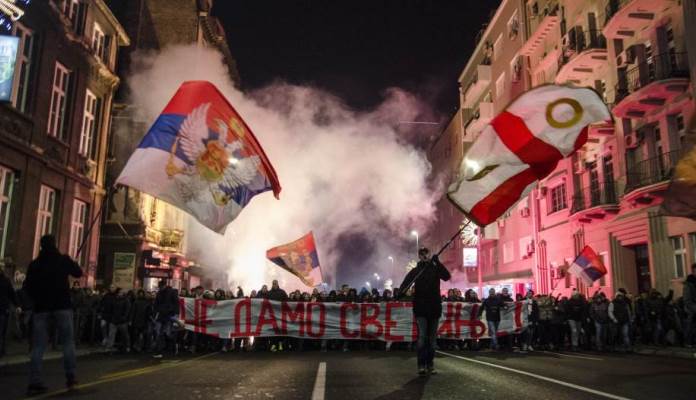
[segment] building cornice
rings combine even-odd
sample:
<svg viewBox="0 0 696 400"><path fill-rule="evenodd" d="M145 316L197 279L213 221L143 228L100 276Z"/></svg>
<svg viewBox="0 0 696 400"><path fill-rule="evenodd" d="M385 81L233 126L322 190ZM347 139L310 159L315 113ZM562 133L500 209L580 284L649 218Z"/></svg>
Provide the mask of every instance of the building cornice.
<svg viewBox="0 0 696 400"><path fill-rule="evenodd" d="M122 25L118 21L117 19L109 8L104 2L103 0L95 0L96 5L116 31L120 46L129 46L131 43L130 39Z"/></svg>

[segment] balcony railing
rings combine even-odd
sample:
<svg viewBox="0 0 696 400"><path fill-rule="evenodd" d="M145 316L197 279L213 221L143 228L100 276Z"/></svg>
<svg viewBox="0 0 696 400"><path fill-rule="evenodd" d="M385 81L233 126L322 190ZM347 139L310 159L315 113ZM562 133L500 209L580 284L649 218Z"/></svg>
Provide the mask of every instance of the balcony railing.
<svg viewBox="0 0 696 400"><path fill-rule="evenodd" d="M616 87L616 102L617 102L634 92L654 82L672 78L689 78L687 53L681 53L671 52L649 57L638 65L627 71L624 77L619 76L619 81Z"/></svg>
<svg viewBox="0 0 696 400"><path fill-rule="evenodd" d="M617 186L615 182L611 181L584 188L577 192L573 197L571 212L573 214L588 209L599 206L615 205L618 204Z"/></svg>
<svg viewBox="0 0 696 400"><path fill-rule="evenodd" d="M572 56L589 49L607 49L607 44L605 38L600 30L594 30L582 31L578 27L569 31L567 35L567 41L563 47L563 53L569 60Z"/></svg>
<svg viewBox="0 0 696 400"><path fill-rule="evenodd" d="M628 193L639 188L655 184L666 181L670 179L674 168L680 159L684 155L684 151L680 149L675 151L664 153L652 158L639 162L627 171L625 193Z"/></svg>

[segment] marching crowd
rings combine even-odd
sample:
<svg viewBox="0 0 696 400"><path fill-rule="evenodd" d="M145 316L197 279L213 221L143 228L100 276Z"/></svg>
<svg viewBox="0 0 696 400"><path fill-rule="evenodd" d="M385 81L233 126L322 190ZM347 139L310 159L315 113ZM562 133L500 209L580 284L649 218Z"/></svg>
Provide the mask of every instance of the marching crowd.
<svg viewBox="0 0 696 400"><path fill-rule="evenodd" d="M671 291L666 296L655 290L635 296L620 288L611 300L600 291L589 299L575 291L571 297L557 297L530 292L524 297L519 294L513 299L505 288L498 294L492 288L484 300L480 301L475 290L469 289L463 295L459 289L449 289L442 302L478 303L479 316L485 319L489 332L497 332L502 310L521 300L529 313L527 329L520 333L484 340L437 339L439 348L476 350L483 347L495 349L530 351L535 349L564 350L630 351L634 344L692 346L696 327L696 263L684 284L683 296L676 299ZM240 298L266 298L272 300L335 302L394 302L392 290L357 290L344 284L339 290L305 292L295 291L287 293L274 281L271 287L264 286L247 294L239 286L235 292L219 289L212 291L199 286L191 290L170 288L162 280L159 291L132 290L126 291L114 286L101 292L81 287L76 281L71 290L75 339L77 343L100 343L107 351L138 352L152 352L159 357L165 349L173 352L219 350L278 351L316 349L331 350L411 348L412 344L351 340L321 340L286 338L255 338L219 339L184 330L176 321L179 310L179 297L185 297L221 300ZM30 337L32 305L23 289L15 291L4 276L0 281L0 337L5 338L10 324L10 335L18 339ZM413 289L399 297L399 301L410 301ZM4 340L0 339L0 355L6 350ZM54 334L50 340L56 347L59 335ZM18 313L13 312L12 304L17 306Z"/></svg>

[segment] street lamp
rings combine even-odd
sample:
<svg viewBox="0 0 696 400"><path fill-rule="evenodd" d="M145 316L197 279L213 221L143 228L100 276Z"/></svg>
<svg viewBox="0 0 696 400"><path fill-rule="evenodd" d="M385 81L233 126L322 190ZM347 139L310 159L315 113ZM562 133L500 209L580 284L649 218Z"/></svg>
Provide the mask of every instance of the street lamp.
<svg viewBox="0 0 696 400"><path fill-rule="evenodd" d="M369 281L366 281L365 284L367 287L370 287L371 285Z"/></svg>
<svg viewBox="0 0 696 400"><path fill-rule="evenodd" d="M416 240L416 246L417 252L418 254L419 246L419 235L417 231L416 230L412 230L411 232L411 236L415 236Z"/></svg>
<svg viewBox="0 0 696 400"><path fill-rule="evenodd" d="M388 275L393 276L394 272L394 264L395 260L394 259L392 255L388 256L388 260L391 261L391 268Z"/></svg>

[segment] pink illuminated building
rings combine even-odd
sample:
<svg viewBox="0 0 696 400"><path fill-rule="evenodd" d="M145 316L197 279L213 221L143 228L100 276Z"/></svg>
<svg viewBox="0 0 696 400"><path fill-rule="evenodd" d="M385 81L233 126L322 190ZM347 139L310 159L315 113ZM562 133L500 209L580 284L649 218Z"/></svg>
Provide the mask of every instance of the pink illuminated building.
<svg viewBox="0 0 696 400"><path fill-rule="evenodd" d="M674 0L514 1L504 0L482 33L477 47L460 77L463 132L459 148L465 148L464 142L473 140L486 124L523 90L547 83L568 83L596 88L612 109L613 121L590 126L588 143L571 159L562 160L557 169L498 221L482 230L479 246L480 277L477 268L466 269L466 280L457 286L475 287L481 278L484 287L508 287L519 294L529 287L541 292L568 293L575 288L590 296L599 289L611 296L621 286L634 293L654 288L664 292L673 288L678 296L689 264L696 262L696 221L662 215L659 208L674 166L687 146L687 126L694 115L694 89L689 74L696 49L684 23L693 5ZM609 273L591 287L586 287L563 269L586 244L602 256Z"/></svg>

